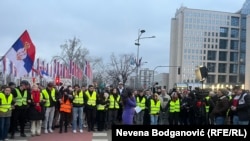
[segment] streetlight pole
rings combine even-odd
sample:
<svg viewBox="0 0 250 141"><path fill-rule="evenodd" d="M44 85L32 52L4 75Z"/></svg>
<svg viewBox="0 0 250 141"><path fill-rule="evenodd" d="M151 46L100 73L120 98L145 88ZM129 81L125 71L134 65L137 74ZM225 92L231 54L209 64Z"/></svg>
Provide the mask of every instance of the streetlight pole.
<svg viewBox="0 0 250 141"><path fill-rule="evenodd" d="M155 36L147 37L141 37L143 33L147 32L144 30L140 30L139 28L138 35L138 36L136 40L134 41L136 41L135 44L137 47L137 51L136 66L136 76L135 81L136 79L135 84L136 86L134 87L138 88L139 84L139 81L138 74L141 60L139 58L139 52L140 40L142 39L151 38L155 38Z"/></svg>

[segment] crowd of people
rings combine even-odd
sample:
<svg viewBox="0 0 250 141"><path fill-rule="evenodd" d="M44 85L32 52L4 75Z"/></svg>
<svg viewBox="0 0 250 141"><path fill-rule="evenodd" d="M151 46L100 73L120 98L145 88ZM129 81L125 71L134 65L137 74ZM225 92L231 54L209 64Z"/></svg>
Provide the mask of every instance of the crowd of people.
<svg viewBox="0 0 250 141"><path fill-rule="evenodd" d="M18 86L11 82L7 85L3 85L0 90L0 141L4 141L8 140L8 133L13 140L17 131L19 131L21 137L26 137L24 130L28 123L30 123L31 136L39 136L43 133L46 134L54 132L57 126L60 133L68 132L69 126L73 133L83 133L85 127L87 127L87 131L91 132L96 130L101 131L112 129L112 125L116 124L131 125L249 125L250 117L250 94L236 85L232 90L228 89L209 90L205 92L199 89L179 91L175 89L168 91L160 87L152 89L132 89L125 87L121 81L116 88L109 86L102 90L98 89L95 85L81 86L77 84L65 86L63 84L57 87L53 82L49 82L46 87L36 84L31 85L28 81L22 80Z"/></svg>

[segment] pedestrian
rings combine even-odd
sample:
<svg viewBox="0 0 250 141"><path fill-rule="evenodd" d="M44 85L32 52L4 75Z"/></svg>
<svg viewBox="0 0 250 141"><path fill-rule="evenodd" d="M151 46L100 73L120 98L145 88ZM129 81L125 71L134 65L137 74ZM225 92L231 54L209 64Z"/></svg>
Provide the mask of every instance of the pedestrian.
<svg viewBox="0 0 250 141"><path fill-rule="evenodd" d="M14 108L13 94L12 96L11 91L11 87L5 86L3 88L2 86L3 91L1 92L0 93L0 140L2 141L6 141L9 139L7 138L9 127L10 129L10 121L12 109Z"/></svg>
<svg viewBox="0 0 250 141"><path fill-rule="evenodd" d="M45 100L44 100L41 92L38 86L36 84L32 86L31 95L30 99L29 97L28 100L29 107L28 110L28 119L30 120L31 124L31 136L36 136L34 135L40 136L41 134L41 128L42 120L44 120L45 114L45 107L44 109Z"/></svg>
<svg viewBox="0 0 250 141"><path fill-rule="evenodd" d="M78 84L76 84L75 86L74 84L73 99L73 133L76 133L77 132L77 128L78 128L80 133L83 133L83 112L84 100L84 96L83 92Z"/></svg>
<svg viewBox="0 0 250 141"><path fill-rule="evenodd" d="M127 87L122 95L123 112L122 115L122 124L125 125L132 125L133 123L135 113L136 101L135 97L133 93L132 89L128 88Z"/></svg>
<svg viewBox="0 0 250 141"><path fill-rule="evenodd" d="M55 110L55 106L57 102L58 96L56 89L54 88L54 84L53 82L49 82L47 85L47 88L42 90L43 97L45 100L45 113L44 126L45 130L44 128L44 133L47 134L48 132L53 133L52 126L54 118Z"/></svg>
<svg viewBox="0 0 250 141"><path fill-rule="evenodd" d="M24 132L25 124L27 121L27 111L28 107L27 100L29 95L30 98L30 85L28 81L27 80L23 80L20 82L20 86L19 86L14 89L12 89L13 98L15 99L15 107L12 112L11 123L12 124L11 137L9 138L14 139L15 137L15 133L19 122L20 128L20 136L22 137L26 137L26 135Z"/></svg>
<svg viewBox="0 0 250 141"><path fill-rule="evenodd" d="M72 103L73 97L68 89L64 89L62 92L62 93L59 99L60 105L60 110L59 108L60 114L59 128L59 133L62 133L62 129L64 125L64 131L66 134L68 125L69 124L72 111Z"/></svg>
<svg viewBox="0 0 250 141"><path fill-rule="evenodd" d="M96 111L97 105L96 107L97 98L98 94L97 93L94 89L94 85L89 85L88 88L88 90L86 90L84 96L84 100L86 112L88 127L88 132L95 131L94 127L96 122Z"/></svg>

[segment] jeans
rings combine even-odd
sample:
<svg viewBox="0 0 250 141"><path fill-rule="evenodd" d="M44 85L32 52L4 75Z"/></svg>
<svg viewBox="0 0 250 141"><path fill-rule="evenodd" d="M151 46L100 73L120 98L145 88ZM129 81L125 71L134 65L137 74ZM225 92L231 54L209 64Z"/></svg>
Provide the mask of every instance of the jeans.
<svg viewBox="0 0 250 141"><path fill-rule="evenodd" d="M249 123L249 121L240 121L238 116L234 115L233 118L233 125L248 125Z"/></svg>
<svg viewBox="0 0 250 141"><path fill-rule="evenodd" d="M158 121L159 115L150 115L150 119L151 123L150 125L158 125Z"/></svg>
<svg viewBox="0 0 250 141"><path fill-rule="evenodd" d="M46 107L45 115L44 126L45 130L47 130L48 129L48 125L49 125L49 129L53 129L52 128L53 120L54 119L55 107Z"/></svg>
<svg viewBox="0 0 250 141"><path fill-rule="evenodd" d="M79 129L83 129L83 107L73 107L73 130L76 130L77 128L77 122L78 120L78 125Z"/></svg>
<svg viewBox="0 0 250 141"><path fill-rule="evenodd" d="M224 125L225 123L225 117L218 116L220 117L215 117L215 125Z"/></svg>
<svg viewBox="0 0 250 141"><path fill-rule="evenodd" d="M10 117L0 117L0 140L3 140L7 138L8 133L10 125Z"/></svg>

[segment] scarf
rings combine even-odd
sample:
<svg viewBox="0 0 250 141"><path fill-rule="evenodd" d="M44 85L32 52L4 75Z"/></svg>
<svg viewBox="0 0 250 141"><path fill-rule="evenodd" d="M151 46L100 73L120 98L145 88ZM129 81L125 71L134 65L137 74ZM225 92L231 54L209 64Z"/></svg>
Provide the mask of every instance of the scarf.
<svg viewBox="0 0 250 141"><path fill-rule="evenodd" d="M33 101L35 105L35 109L39 112L41 112L40 99L40 91L33 91L31 92L33 100Z"/></svg>

